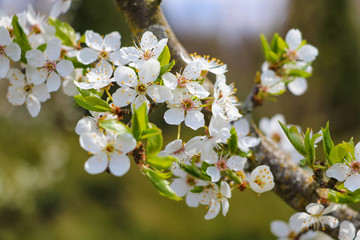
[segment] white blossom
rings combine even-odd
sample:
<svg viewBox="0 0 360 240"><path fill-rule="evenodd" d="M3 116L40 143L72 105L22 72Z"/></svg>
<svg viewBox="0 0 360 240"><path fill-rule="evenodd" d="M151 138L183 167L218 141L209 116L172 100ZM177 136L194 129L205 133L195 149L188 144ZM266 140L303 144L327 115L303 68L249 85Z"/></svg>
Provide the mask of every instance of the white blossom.
<svg viewBox="0 0 360 240"><path fill-rule="evenodd" d="M75 132L79 135L86 132L96 132L100 131L99 127L98 126L99 120L103 120L116 119L117 117L113 115L108 113L96 112L90 111L91 116L87 116L80 119L77 123L75 130Z"/></svg>
<svg viewBox="0 0 360 240"><path fill-rule="evenodd" d="M29 112L32 117L36 117L39 113L41 108L41 104L40 103L45 101L50 98L50 94L47 92L45 84L34 83L31 78L28 77L28 69L26 69L26 80L23 73L18 69L10 69L7 77L10 81L10 84L8 92L7 97L10 103L16 106L19 106L25 103Z"/></svg>
<svg viewBox="0 0 360 240"><path fill-rule="evenodd" d="M74 83L76 86L82 89L96 89L98 90L107 86L116 80L114 79L116 78L112 78L113 72L113 67L108 61L104 60L103 60L98 63L97 63L95 68L91 69L91 71L87 73L85 77L81 77L75 80Z"/></svg>
<svg viewBox="0 0 360 240"><path fill-rule="evenodd" d="M121 51L122 57L132 62L130 65L135 67L138 68L146 61L150 59L157 59L163 50L167 43L168 39L167 38L161 39L159 42L157 38L152 32L146 31L142 36L140 42L140 46L129 47L125 47L121 49Z"/></svg>
<svg viewBox="0 0 360 240"><path fill-rule="evenodd" d="M329 168L326 172L326 176L334 178L341 182L345 181L343 186L353 192L356 190L360 188L360 143L357 143L355 147L355 155L352 159L348 159L343 163L336 163Z"/></svg>
<svg viewBox="0 0 360 240"><path fill-rule="evenodd" d="M256 138L254 137L248 136L250 132L250 128L249 123L247 119L243 118L233 123L233 127L235 128L237 134L238 142L238 148L242 151L246 153L250 151L250 149L249 148L257 146L260 142L260 138Z"/></svg>
<svg viewBox="0 0 360 240"><path fill-rule="evenodd" d="M100 132L83 132L80 136L80 143L81 147L94 155L87 160L84 166L85 170L90 174L97 174L103 172L107 169L115 176L122 176L129 170L130 166L130 159L126 154L135 149L136 145L136 141L132 135L128 133L125 133L117 136L112 134L105 135Z"/></svg>
<svg viewBox="0 0 360 240"><path fill-rule="evenodd" d="M208 71L214 74L219 75L225 74L227 71L227 65L222 63L221 61L215 58L211 58L211 60L209 55L200 56L195 53L194 54L190 54L191 59L190 59L186 57L181 53L180 54L182 58L187 64L194 63L199 63L201 70L206 71Z"/></svg>
<svg viewBox="0 0 360 240"><path fill-rule="evenodd" d="M16 62L20 60L21 50L17 43L12 42L10 35L7 29L3 26L1 26L0 29L0 79L6 77L7 74L10 68L10 60L14 61Z"/></svg>
<svg viewBox="0 0 360 240"><path fill-rule="evenodd" d="M277 77L276 74L273 70L267 70L261 74L261 84L263 88L263 91L274 95L278 95L285 91L285 84L278 75Z"/></svg>
<svg viewBox="0 0 360 240"><path fill-rule="evenodd" d="M302 232L302 230L297 223L298 222L291 221L288 223L285 222L280 220L276 220L271 222L270 227L271 227L271 231L277 238L278 236L278 240L293 240L297 239L298 235L298 234ZM318 234L314 231L310 230L305 233L301 235L299 239L301 240L314 239L314 237Z"/></svg>
<svg viewBox="0 0 360 240"><path fill-rule="evenodd" d="M245 158L238 156L231 156L229 159L228 156L220 156L217 162L214 163L215 166L209 166L206 171L207 174L211 177L211 181L214 182L218 182L220 179L221 175L221 171L228 169L230 169L236 171L243 171L245 165L247 161L247 158Z"/></svg>
<svg viewBox="0 0 360 240"><path fill-rule="evenodd" d="M287 52L290 58L294 60L300 60L306 62L310 62L314 61L318 54L318 49L313 46L309 44L302 45L302 37L301 32L297 29L293 29L289 30L285 38L285 40L288 46Z"/></svg>
<svg viewBox="0 0 360 240"><path fill-rule="evenodd" d="M265 165L263 165L256 167L250 174L250 176L248 180L250 187L252 190L258 193L261 193L272 190L275 187L273 174L271 172L269 167Z"/></svg>

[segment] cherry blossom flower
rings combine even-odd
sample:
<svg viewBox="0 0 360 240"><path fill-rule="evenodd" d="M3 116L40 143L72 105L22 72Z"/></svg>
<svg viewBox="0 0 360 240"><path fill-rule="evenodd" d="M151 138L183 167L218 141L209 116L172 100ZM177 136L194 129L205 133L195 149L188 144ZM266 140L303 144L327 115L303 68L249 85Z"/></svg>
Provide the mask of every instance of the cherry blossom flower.
<svg viewBox="0 0 360 240"><path fill-rule="evenodd" d="M239 109L235 106L239 105L237 98L232 95L235 93L234 86L232 85L226 85L226 80L225 75L222 74L218 75L216 81L214 85L214 101L211 108L212 113L216 116L219 115L227 121L233 121L237 120L243 116L239 113Z"/></svg>
<svg viewBox="0 0 360 240"><path fill-rule="evenodd" d="M85 78L79 78L73 82L78 87L82 89L96 89L98 90L107 86L116 80L114 79L116 78L112 78L113 71L113 67L112 66L108 61L104 60L103 60L98 63L97 63L95 68L91 69L91 71L86 74Z"/></svg>
<svg viewBox="0 0 360 240"><path fill-rule="evenodd" d="M250 174L250 176L248 180L250 187L252 190L258 193L261 193L272 190L275 187L273 174L271 172L269 167L265 165L263 165L256 167Z"/></svg>
<svg viewBox="0 0 360 240"><path fill-rule="evenodd" d="M285 86L284 82L282 82L280 77L276 76L276 73L272 70L267 70L261 74L261 83L264 92L267 92L273 95L278 95L285 91Z"/></svg>
<svg viewBox="0 0 360 240"><path fill-rule="evenodd" d="M151 31L146 31L142 36L140 42L140 46L129 47L125 47L121 49L122 57L132 62L130 65L135 67L138 68L146 61L150 59L157 59L163 50L167 43L168 39L167 38L161 39L159 42L157 38Z"/></svg>
<svg viewBox="0 0 360 240"><path fill-rule="evenodd" d="M305 234L301 234L300 238L297 238L299 233L303 232L302 231L301 227L298 226L296 222L291 222L287 223L283 221L279 220L276 220L271 222L270 227L271 227L271 231L277 238L278 236L278 240L293 240L298 239L302 240L313 239L317 234L316 232L311 230L306 232Z"/></svg>
<svg viewBox="0 0 360 240"><path fill-rule="evenodd" d="M353 192L358 189L360 188L360 143L358 143L355 147L355 156L351 159L350 160L346 160L345 163L336 163L329 168L326 172L326 176L334 178L341 182L345 181L343 186Z"/></svg>
<svg viewBox="0 0 360 240"><path fill-rule="evenodd" d="M81 49L78 53L77 57L78 61L84 64L89 64L94 62L98 60L104 60L109 61L113 64L117 66L124 65L130 62L122 57L119 50L121 45L121 35L117 32L113 32L108 34L103 37L99 34L94 32L91 30L87 30L85 33L85 42L88 47Z"/></svg>
<svg viewBox="0 0 360 240"><path fill-rule="evenodd" d="M186 204L190 207L198 207L199 203L199 193L195 193L191 192L194 186L206 186L208 183L205 181L197 179L177 167L177 171L173 171L173 174L178 177L174 179L170 186L176 193L178 196L183 197L186 195L186 200L185 198Z"/></svg>
<svg viewBox="0 0 360 240"><path fill-rule="evenodd" d="M20 60L21 50L17 43L12 42L10 35L7 29L3 26L1 26L0 29L0 79L6 77L7 74L10 68L10 60L14 61L16 62Z"/></svg>
<svg viewBox="0 0 360 240"><path fill-rule="evenodd" d="M191 164L190 159L198 150L197 146L196 145L197 140L201 137L197 136L185 143L180 139L177 139L167 144L164 150L159 153L160 156L173 156L177 158L179 163L188 165Z"/></svg>
<svg viewBox="0 0 360 240"><path fill-rule="evenodd" d="M29 112L32 117L36 117L40 112L41 106L40 102L44 102L50 98L50 94L47 92L45 84L34 83L28 74L26 69L26 80L23 73L18 69L10 69L7 77L10 81L10 84L8 92L7 97L10 103L14 105L19 106L25 103Z"/></svg>
<svg viewBox="0 0 360 240"><path fill-rule="evenodd" d="M215 162L214 166L209 166L206 171L207 174L211 177L211 181L214 182L218 182L220 179L221 175L221 171L228 169L230 169L236 171L242 171L247 161L247 158L245 158L238 156L231 156L229 159L228 156L220 156L217 162Z"/></svg>
<svg viewBox="0 0 360 240"><path fill-rule="evenodd" d="M125 133L117 136L112 134L105 135L100 132L83 132L80 136L80 143L81 147L94 155L87 160L84 166L85 170L90 174L97 174L103 172L107 169L115 176L122 176L129 170L130 166L130 159L126 154L135 149L136 145L136 141L132 135L128 133Z"/></svg>
<svg viewBox="0 0 360 240"><path fill-rule="evenodd" d="M305 207L307 212L308 213L302 212L297 213L292 216L291 215L290 221L294 221L294 224L298 224L303 230L312 227L316 230L320 229L320 227L323 231L325 229L325 225L327 225L331 228L335 228L339 225L338 219L332 216L326 216L326 214L330 213L336 210L340 207L340 205L331 203L328 207L324 209L324 206L318 203L311 203Z"/></svg>
<svg viewBox="0 0 360 240"><path fill-rule="evenodd" d="M169 109L165 112L164 117L167 124L174 125L178 125L185 120L185 125L195 130L205 125L204 115L201 111L202 108L200 99L195 97L189 93L182 93L181 95L176 97L174 96L172 100L167 105Z"/></svg>
<svg viewBox="0 0 360 240"><path fill-rule="evenodd" d="M81 82L81 80L83 77L83 69L79 68L75 69L74 70L69 76L65 77L62 83L63 93L69 96L74 96L79 94L79 92L74 82L74 81L79 82Z"/></svg>
<svg viewBox="0 0 360 240"><path fill-rule="evenodd" d="M187 64L194 63L199 63L201 70L206 71L208 71L214 74L219 75L225 74L227 71L227 65L222 63L221 61L215 58L210 58L210 56L208 55L201 56L196 53L192 54L190 54L191 59L190 59L186 57L181 53L180 54L182 58Z"/></svg>
<svg viewBox="0 0 360 240"><path fill-rule="evenodd" d="M313 46L309 44L301 45L302 43L302 37L301 32L297 29L293 29L289 30L285 38L285 40L288 46L287 53L290 59L296 60L300 60L308 63L314 61L318 54L318 49Z"/></svg>
<svg viewBox="0 0 360 240"><path fill-rule="evenodd" d="M49 16L56 18L58 18L59 15L67 12L69 9L71 5L71 0L57 0L53 6L52 7Z"/></svg>
<svg viewBox="0 0 360 240"><path fill-rule="evenodd" d="M250 151L250 149L249 148L257 146L260 142L260 138L256 138L254 137L248 136L250 132L250 128L249 123L247 119L243 118L233 123L233 127L235 128L237 134L238 142L238 148L242 151L246 153Z"/></svg>
<svg viewBox="0 0 360 240"><path fill-rule="evenodd" d="M74 69L72 62L68 60L60 60L61 42L59 38L55 38L48 42L46 49L44 53L37 49L33 49L26 52L26 58L29 65L35 68L37 68L30 72L30 77L34 79L32 81L42 83L47 79L47 88L49 92L57 91L61 85L61 81L60 76L65 77L71 74Z"/></svg>
<svg viewBox="0 0 360 240"><path fill-rule="evenodd" d="M208 205L209 208L207 213L204 218L207 220L212 219L216 217L220 211L222 206L222 212L223 216L226 216L227 212L228 212L229 206L228 198L231 198L231 191L230 187L227 182L222 181L220 184L220 190L217 185L212 183L207 186L200 194L200 204L207 205Z"/></svg>
<svg viewBox="0 0 360 240"><path fill-rule="evenodd" d="M108 113L96 112L90 111L91 116L84 117L79 120L76 126L75 131L78 135L81 135L82 133L89 132L99 132L100 130L98 126L99 120L105 120L112 119L116 119L117 117L113 115Z"/></svg>
<svg viewBox="0 0 360 240"><path fill-rule="evenodd" d="M174 91L177 87L181 92L181 88L185 88L192 94L200 98L204 98L208 96L209 96L210 93L201 85L196 81L199 77L201 73L201 71L198 63L189 63L185 68L182 74L178 73L175 75L169 72L165 73L162 77L165 86Z"/></svg>
<svg viewBox="0 0 360 240"><path fill-rule="evenodd" d="M138 74L138 78L134 70L128 67L121 66L116 69L115 74L115 80L120 86L113 95L114 102L113 102L116 106L121 107L126 106L132 103L132 107L139 108L145 101L147 106L151 105L145 96L149 96L153 101L157 103L161 103L167 101L172 97L170 90L166 86L162 86L154 83L159 75L160 71L160 64L156 59L152 59L145 62L140 68Z"/></svg>
<svg viewBox="0 0 360 240"><path fill-rule="evenodd" d="M353 223L349 221L345 220L346 221L341 222L339 229L339 237L338 235L339 240L359 240L360 238L360 232L359 230L357 234L355 239L356 229Z"/></svg>

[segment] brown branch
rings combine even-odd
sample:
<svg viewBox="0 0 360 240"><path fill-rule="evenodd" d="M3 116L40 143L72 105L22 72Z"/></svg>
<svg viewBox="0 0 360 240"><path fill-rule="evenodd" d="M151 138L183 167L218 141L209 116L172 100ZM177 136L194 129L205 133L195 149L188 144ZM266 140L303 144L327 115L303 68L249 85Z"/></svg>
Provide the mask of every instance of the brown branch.
<svg viewBox="0 0 360 240"><path fill-rule="evenodd" d="M310 175L298 166L283 152L274 146L271 141L264 137L256 127L252 124L252 134L260 137L261 143L257 147L253 149L253 155L252 168L264 164L269 166L274 176L275 182L275 187L273 191L285 201L289 205L297 211L304 211L306 206L310 203L322 201L318 186ZM177 63L177 67L173 70L177 71L185 65L180 56L180 53L188 57L188 54L176 37L172 31L165 18L160 7L160 0L114 0L124 15L128 22L135 39L139 39L142 33L148 30L153 32L159 39L168 37L168 45L173 57ZM341 223L344 220L350 220L355 224L356 228L360 227L360 214L344 205L332 215L338 218ZM258 89L256 86L240 109L245 113L251 113L254 107L259 105L255 98ZM337 239L338 233L338 228L334 229L328 229L324 232ZM211 82L207 89L212 88Z"/></svg>

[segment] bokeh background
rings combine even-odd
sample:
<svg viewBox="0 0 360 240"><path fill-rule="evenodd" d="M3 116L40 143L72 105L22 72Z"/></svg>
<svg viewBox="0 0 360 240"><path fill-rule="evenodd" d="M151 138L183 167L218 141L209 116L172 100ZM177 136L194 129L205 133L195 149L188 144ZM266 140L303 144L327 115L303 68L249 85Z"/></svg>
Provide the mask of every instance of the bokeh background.
<svg viewBox="0 0 360 240"><path fill-rule="evenodd" d="M252 191L234 192L230 202L230 211L226 217L220 216L211 221L204 220L205 209L201 206L195 209L189 208L182 202L174 202L159 195L150 183L138 171L134 164L128 174L120 178L108 174L88 175L83 169L83 164L89 156L79 145L77 136L74 131L76 123L86 112L72 108L74 101L60 91L52 94L51 100L43 104L39 117L32 119L24 106L15 108L6 99L8 81L3 79L0 83L0 238L5 240L22 239L26 240L131 239L276 239L270 234L269 223L275 219L287 220L294 211L273 193L267 193L259 197ZM163 0L162 6L170 24L178 37L188 51L219 58L228 65L227 82L235 82L240 100L244 99L252 88L255 75L264 60L258 35L263 32L269 39L275 31L284 37L289 28L299 28L308 42L318 47L320 54L314 65L314 76L308 79L309 89L303 96L296 97L287 92L275 102L267 102L255 111L255 120L281 113L285 114L288 123L299 124L302 128L311 127L316 131L330 120L332 137L338 142L353 136L356 143L360 138L360 63L359 54L360 2L355 0L332 1L322 0L314 1L266 0ZM111 0L73 0L72 8L62 19L71 22L77 31L83 33L87 28L103 34L118 30L122 35L122 46L130 45L132 39L123 18ZM44 0L0 0L0 9L13 13L21 11L31 2L38 11L48 12L52 2ZM164 127L168 142L176 137L174 128ZM151 120L163 124L162 120L154 116Z"/></svg>

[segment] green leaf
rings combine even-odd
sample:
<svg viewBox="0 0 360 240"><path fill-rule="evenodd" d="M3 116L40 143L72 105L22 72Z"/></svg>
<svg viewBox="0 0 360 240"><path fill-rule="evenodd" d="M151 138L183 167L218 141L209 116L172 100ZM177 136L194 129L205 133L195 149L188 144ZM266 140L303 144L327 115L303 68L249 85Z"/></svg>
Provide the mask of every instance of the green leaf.
<svg viewBox="0 0 360 240"><path fill-rule="evenodd" d="M19 23L18 18L16 15L14 15L12 21L12 25L13 29L14 39L13 41L18 44L21 49L21 60L23 63L27 63L27 59L26 59L25 55L27 51L32 49L32 47L30 45L26 34Z"/></svg>
<svg viewBox="0 0 360 240"><path fill-rule="evenodd" d="M149 164L157 169L161 170L165 170L169 169L173 162L176 161L176 158L172 156L151 156L147 158L147 163L149 163Z"/></svg>
<svg viewBox="0 0 360 240"><path fill-rule="evenodd" d="M270 47L273 52L277 53L278 51L277 41L279 36L277 33L275 33L271 42Z"/></svg>
<svg viewBox="0 0 360 240"><path fill-rule="evenodd" d="M269 61L272 62L277 62L279 59L279 57L275 52L271 51L269 53Z"/></svg>
<svg viewBox="0 0 360 240"><path fill-rule="evenodd" d="M306 152L307 156L306 154L307 163L309 166L313 166L314 165L315 157L315 148L313 143L312 145L312 142L310 138L310 129L307 129L304 140Z"/></svg>
<svg viewBox="0 0 360 240"><path fill-rule="evenodd" d="M44 52L47 46L47 44L45 43L40 45L36 48L39 50L43 52Z"/></svg>
<svg viewBox="0 0 360 240"><path fill-rule="evenodd" d="M243 183L240 177L235 173L231 170L228 170L227 173L228 173L228 177L236 183L238 184L242 184Z"/></svg>
<svg viewBox="0 0 360 240"><path fill-rule="evenodd" d="M268 61L270 61L270 48L265 36L263 35L265 34L261 34L260 37L261 42L264 53L265 59Z"/></svg>
<svg viewBox="0 0 360 240"><path fill-rule="evenodd" d="M106 120L99 120L99 127L104 128L105 130L113 132L119 134L127 133L131 133L131 132L128 126L121 122L116 119L108 119Z"/></svg>
<svg viewBox="0 0 360 240"><path fill-rule="evenodd" d="M92 95L85 97L81 96L83 95L78 95L74 96L74 98L77 104L78 104L85 109L90 110L88 111L105 112L111 112L111 108L108 103L101 99L97 96L92 94Z"/></svg>
<svg viewBox="0 0 360 240"><path fill-rule="evenodd" d="M169 63L163 66L161 66L160 72L159 76L160 74L160 76L167 72L171 71L171 70L175 64L175 60L174 60Z"/></svg>
<svg viewBox="0 0 360 240"><path fill-rule="evenodd" d="M228 141L228 145L229 147L230 153L235 154L238 152L238 142L237 135L236 131L234 127L232 127L230 131L231 136L230 137Z"/></svg>
<svg viewBox="0 0 360 240"><path fill-rule="evenodd" d="M161 67L166 65L169 64L170 58L170 53L169 49L167 45L166 44L163 50L160 55L159 54L158 60L160 63L160 65Z"/></svg>
<svg viewBox="0 0 360 240"><path fill-rule="evenodd" d="M147 168L143 168L143 172L145 175L152 183L160 194L170 199L178 201L183 199L177 195L170 187L170 183L166 180L160 175L155 171Z"/></svg>
<svg viewBox="0 0 360 240"><path fill-rule="evenodd" d="M329 122L327 122L325 129L321 128L323 135L323 147L324 153L327 159L329 158L330 153L334 146L334 144L331 138L330 132L329 129Z"/></svg>
<svg viewBox="0 0 360 240"><path fill-rule="evenodd" d="M349 191L347 191L344 193L339 192L334 190L329 190L328 196L328 200L329 200L336 203L344 204L351 203L355 203L360 201L360 189L353 192Z"/></svg>
<svg viewBox="0 0 360 240"><path fill-rule="evenodd" d="M151 127L149 128L154 130L152 131L155 131L159 134L153 134L147 138L146 153L147 156L151 156L156 155L161 151L163 143L163 138L161 129L157 128L156 125L155 125L151 123L150 125ZM145 130L144 132L146 132Z"/></svg>
<svg viewBox="0 0 360 240"><path fill-rule="evenodd" d="M90 95L94 94L100 97L102 97L103 93L104 92L94 89L82 89L77 87L78 90L80 94L84 97L90 96Z"/></svg>
<svg viewBox="0 0 360 240"><path fill-rule="evenodd" d="M354 146L350 143L346 142L342 142L344 143L341 143L332 148L332 149L329 156L329 164L332 165L336 163L339 163L344 162L345 159L352 159L352 156L354 156Z"/></svg>
<svg viewBox="0 0 360 240"><path fill-rule="evenodd" d="M278 54L282 54L285 50L287 47L287 45L285 41L279 36L277 39Z"/></svg>
<svg viewBox="0 0 360 240"><path fill-rule="evenodd" d="M285 125L280 122L279 122L283 130L290 141L294 147L301 155L306 156L307 153L305 148L304 141L303 137L301 135L298 131L298 129L294 126L293 126L289 128Z"/></svg>
<svg viewBox="0 0 360 240"><path fill-rule="evenodd" d="M146 103L143 103L139 108L135 110L133 116L132 114L131 127L132 133L136 140L140 140L141 138L142 133L149 128L148 116L147 112L147 108Z"/></svg>
<svg viewBox="0 0 360 240"><path fill-rule="evenodd" d="M177 164L186 172L190 175L196 178L202 179L208 181L212 180L211 179L210 177L202 173L200 169L194 164L190 165L187 165L179 163Z"/></svg>
<svg viewBox="0 0 360 240"><path fill-rule="evenodd" d="M65 55L65 59L68 60L70 60L73 64L74 68L83 68L83 69L88 67L88 66L82 63L77 60L77 57L70 57Z"/></svg>
<svg viewBox="0 0 360 240"><path fill-rule="evenodd" d="M289 76L296 77L308 78L308 77L312 76L312 73L307 72L303 70L297 69L291 69L288 74Z"/></svg>
<svg viewBox="0 0 360 240"><path fill-rule="evenodd" d="M156 135L157 135L161 134L161 130L160 132L158 128L149 128L147 129L146 130L142 132L141 139L147 139Z"/></svg>
<svg viewBox="0 0 360 240"><path fill-rule="evenodd" d="M55 36L59 38L62 42L65 45L73 47L76 46L76 39L75 30L67 23L61 21L55 18L49 17L48 21L50 25L54 26L56 30Z"/></svg>
<svg viewBox="0 0 360 240"><path fill-rule="evenodd" d="M200 193L204 190L204 186L194 186L193 189L190 190L190 192L195 193Z"/></svg>

